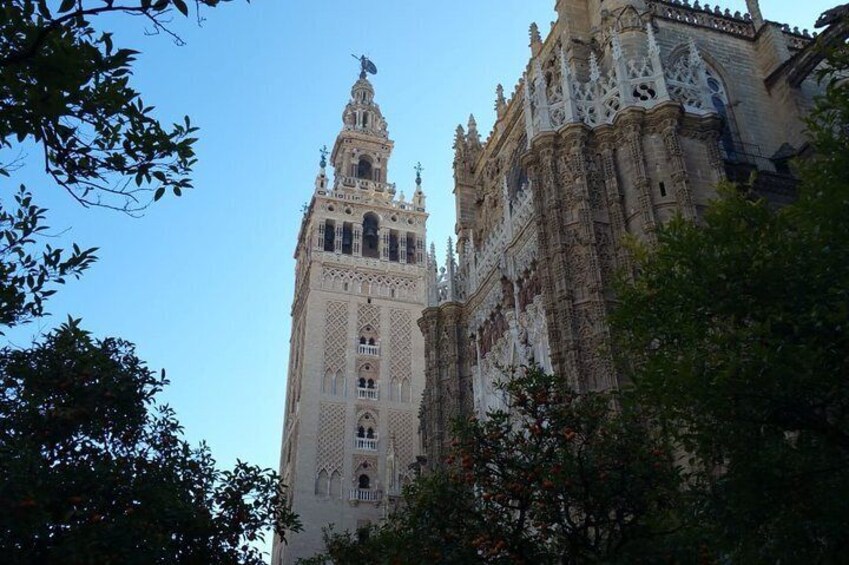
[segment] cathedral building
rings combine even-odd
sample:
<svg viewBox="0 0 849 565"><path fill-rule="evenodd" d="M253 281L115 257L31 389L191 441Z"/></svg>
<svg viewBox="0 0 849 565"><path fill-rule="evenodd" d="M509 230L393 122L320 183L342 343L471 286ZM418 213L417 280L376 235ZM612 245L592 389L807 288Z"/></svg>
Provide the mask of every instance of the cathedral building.
<svg viewBox="0 0 849 565"><path fill-rule="evenodd" d="M353 530L381 519L400 494L401 487L411 479L410 466L419 454L417 416L424 386L424 342L416 324L426 303L426 213L420 173L410 201L389 182L388 168L393 146L367 74L376 68L363 57L363 70L351 91L351 97L343 113L343 125L330 155L335 178L328 178L324 151L312 198L302 220L296 251L296 279L280 472L289 489L290 504L306 527L304 533L291 535L288 546L275 539L272 564L288 564L323 551L322 527L333 523L336 531Z"/></svg>
<svg viewBox="0 0 849 565"><path fill-rule="evenodd" d="M807 151L803 121L819 88L810 74L819 62L809 34L764 19L758 0L747 0L747 15L686 0L557 0L557 19L544 33L534 24L530 30L530 58L511 96L498 85L495 102L497 121L487 139L482 142L473 117L455 132L456 245L449 241L446 265L437 271L434 252L429 255L428 304L419 322L425 341L426 383L421 414L421 435L430 465L440 465L449 446L451 420L504 405L496 383L508 375L511 367L536 363L560 375L577 391L608 389L619 385L612 357L608 315L615 303L612 287L617 274L633 271L625 240L655 241L657 228L677 214L697 222L723 179L753 184L749 187L777 204L793 199L795 182L787 161Z"/></svg>

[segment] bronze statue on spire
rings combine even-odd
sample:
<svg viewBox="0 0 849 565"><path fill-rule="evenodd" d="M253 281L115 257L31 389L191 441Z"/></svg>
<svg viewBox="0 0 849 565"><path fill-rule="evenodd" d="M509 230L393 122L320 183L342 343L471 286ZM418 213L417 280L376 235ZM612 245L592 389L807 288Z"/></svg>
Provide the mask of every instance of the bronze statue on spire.
<svg viewBox="0 0 849 565"><path fill-rule="evenodd" d="M360 61L361 67L361 71L359 77L361 79L366 79L368 74L372 74L373 75L377 74L377 68L373 62L369 58L364 55L358 57L352 54L352 57Z"/></svg>

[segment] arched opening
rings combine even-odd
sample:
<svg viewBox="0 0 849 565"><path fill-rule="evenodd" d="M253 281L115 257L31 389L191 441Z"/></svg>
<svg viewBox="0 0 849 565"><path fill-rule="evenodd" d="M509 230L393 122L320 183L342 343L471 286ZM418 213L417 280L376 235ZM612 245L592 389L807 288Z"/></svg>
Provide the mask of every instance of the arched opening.
<svg viewBox="0 0 849 565"><path fill-rule="evenodd" d="M366 156L362 156L359 160L357 167L357 178L367 180L372 180L372 163L370 159Z"/></svg>
<svg viewBox="0 0 849 565"><path fill-rule="evenodd" d="M401 392L400 390L401 402L407 403L411 402L411 387L409 379L404 378L401 383Z"/></svg>
<svg viewBox="0 0 849 565"><path fill-rule="evenodd" d="M332 220L326 220L325 224L324 235L324 251L331 252L335 250L335 222Z"/></svg>
<svg viewBox="0 0 849 565"><path fill-rule="evenodd" d="M343 254L352 255L353 251L353 224L346 222L343 223L342 240L341 250Z"/></svg>
<svg viewBox="0 0 849 565"><path fill-rule="evenodd" d="M395 262L399 262L399 235L397 231L391 229L389 236L389 260Z"/></svg>
<svg viewBox="0 0 849 565"><path fill-rule="evenodd" d="M329 496L333 498L339 498L341 495L341 475L338 471L334 471L330 478L329 491Z"/></svg>
<svg viewBox="0 0 849 565"><path fill-rule="evenodd" d="M363 226L363 243L362 256L372 258L379 258L379 217L375 214L371 212L364 215Z"/></svg>
<svg viewBox="0 0 849 565"><path fill-rule="evenodd" d="M731 116L729 114L727 103L728 101L726 92L721 82L709 68L707 71L707 82L711 97L713 107L722 120L722 130L720 136L720 143L727 159L731 161L738 161L738 152L736 147L734 129Z"/></svg>
<svg viewBox="0 0 849 565"><path fill-rule="evenodd" d="M409 264L416 264L416 241L415 234L407 232L406 237L406 262Z"/></svg>
<svg viewBox="0 0 849 565"><path fill-rule="evenodd" d="M361 490L369 490L371 481L369 476L365 474L361 474L358 479L358 488Z"/></svg>
<svg viewBox="0 0 849 565"><path fill-rule="evenodd" d="M315 489L314 494L320 496L327 496L329 491L329 482L328 473L323 469L316 477Z"/></svg>

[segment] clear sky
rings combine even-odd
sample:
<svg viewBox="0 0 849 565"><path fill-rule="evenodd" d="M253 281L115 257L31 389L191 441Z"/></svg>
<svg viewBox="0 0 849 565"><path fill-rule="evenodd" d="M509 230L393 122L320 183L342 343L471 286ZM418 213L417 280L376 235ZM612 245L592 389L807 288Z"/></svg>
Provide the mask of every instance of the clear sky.
<svg viewBox="0 0 849 565"><path fill-rule="evenodd" d="M389 166L390 180L411 196L416 162L421 160L430 216L427 231L441 252L453 231L452 162L454 129L474 112L484 138L494 121L495 84L501 82L509 95L528 60L528 24L536 20L544 31L554 16L554 0L431 0L427 2L310 0L254 0L250 5L237 1L208 12L202 29L178 16L173 25L188 43L178 48L167 38L146 36L143 20L124 17L102 23L117 28L116 45L142 50L133 82L162 118L171 122L188 113L201 128L194 189L179 199L167 196L139 220L104 210L84 210L40 175L34 158L0 193L5 200L20 181L34 189L38 203L51 209L48 217L55 233L70 227L59 239L100 248L100 261L81 279L61 289L48 306L56 316L11 333L8 338L20 346L69 315L83 318L85 327L99 336L116 335L137 343L140 356L154 369L165 368L172 383L162 398L174 406L191 442L206 438L220 464L229 465L237 458L276 468L281 436L294 272L293 254L303 205L311 196L322 144L332 147L359 65L349 55L365 53L376 62L380 73L371 79L396 148ZM832 0L760 0L765 18L811 29L818 14L836 3ZM744 0L723 0L720 6L745 11Z"/></svg>

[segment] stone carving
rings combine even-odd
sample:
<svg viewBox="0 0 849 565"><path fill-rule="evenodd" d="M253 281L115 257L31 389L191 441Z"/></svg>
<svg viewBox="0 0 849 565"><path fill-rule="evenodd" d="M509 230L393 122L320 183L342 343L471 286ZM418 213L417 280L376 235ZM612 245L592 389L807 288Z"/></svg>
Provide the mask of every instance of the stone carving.
<svg viewBox="0 0 849 565"><path fill-rule="evenodd" d="M344 456L344 444L346 435L345 424L345 405L341 403L321 402L319 410L319 431L316 452L316 476L323 470L329 477L335 472L341 473Z"/></svg>

